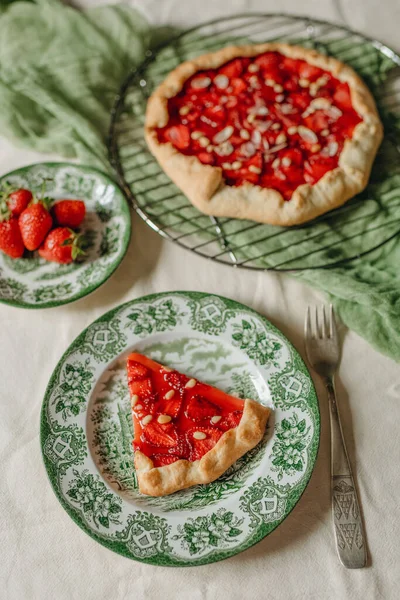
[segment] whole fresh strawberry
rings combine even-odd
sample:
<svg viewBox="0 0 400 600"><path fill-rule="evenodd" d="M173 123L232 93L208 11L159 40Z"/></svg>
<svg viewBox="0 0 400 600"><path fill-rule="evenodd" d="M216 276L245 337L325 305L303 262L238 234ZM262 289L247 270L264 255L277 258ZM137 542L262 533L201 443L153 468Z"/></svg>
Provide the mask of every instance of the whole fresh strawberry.
<svg viewBox="0 0 400 600"><path fill-rule="evenodd" d="M31 204L23 211L19 217L19 224L22 237L25 247L29 250L36 250L42 243L52 226L53 221L48 209L49 200L45 198L38 200L35 197Z"/></svg>
<svg viewBox="0 0 400 600"><path fill-rule="evenodd" d="M19 216L32 200L33 196L30 190L22 188L13 188L10 183L7 182L2 185L2 190L0 194L0 215L4 215L8 213L13 216Z"/></svg>
<svg viewBox="0 0 400 600"><path fill-rule="evenodd" d="M31 201L33 197L32 193L29 189L19 188L9 193L7 199L7 203L10 209L13 216L19 216L25 209Z"/></svg>
<svg viewBox="0 0 400 600"><path fill-rule="evenodd" d="M16 217L12 217L7 220L0 221L0 249L12 258L21 258L25 250L19 227L18 220Z"/></svg>
<svg viewBox="0 0 400 600"><path fill-rule="evenodd" d="M83 201L79 200L64 199L59 201L53 206L52 213L57 225L75 228L79 227L85 217L86 211L85 203Z"/></svg>
<svg viewBox="0 0 400 600"><path fill-rule="evenodd" d="M46 260L63 264L67 264L72 262L77 259L80 255L84 254L82 247L82 235L77 234L67 227L58 227L50 231L41 247L39 249L39 255Z"/></svg>

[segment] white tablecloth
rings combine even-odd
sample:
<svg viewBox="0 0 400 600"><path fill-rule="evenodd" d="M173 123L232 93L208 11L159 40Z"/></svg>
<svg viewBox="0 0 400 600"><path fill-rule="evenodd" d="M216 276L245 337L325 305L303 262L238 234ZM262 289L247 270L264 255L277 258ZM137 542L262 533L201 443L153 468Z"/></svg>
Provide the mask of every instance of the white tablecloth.
<svg viewBox="0 0 400 600"><path fill-rule="evenodd" d="M400 438L399 434L400 366L374 351L368 344L351 332L344 332L343 359L337 383L349 453L355 469L365 520L370 559L368 569L347 572L337 559L332 528L330 494L328 417L326 397L316 377L322 416L321 445L316 468L302 499L286 521L260 544L237 556L210 566L176 569L150 566L125 559L100 546L79 529L62 509L50 488L42 461L39 440L39 413L46 384L60 356L82 329L104 312L125 301L151 292L181 289L209 291L234 298L265 314L303 354L302 331L306 305L322 299L317 293L285 275L234 270L199 258L160 238L135 216L130 250L119 269L103 287L85 299L60 308L30 311L0 305L0 597L15 600L108 599L220 600L360 598L364 600L400 598L400 521L398 512L400 489ZM228 5L231 13L252 10L293 12L343 22L398 48L399 1L391 0L379 3L372 0L304 1L301 5L295 0L232 0L228 3L215 0L137 0L131 3L142 9L152 22L185 26L224 14ZM54 158L15 148L5 140L0 140L0 168L2 173L24 164ZM96 0L87 0L81 4L94 5Z"/></svg>

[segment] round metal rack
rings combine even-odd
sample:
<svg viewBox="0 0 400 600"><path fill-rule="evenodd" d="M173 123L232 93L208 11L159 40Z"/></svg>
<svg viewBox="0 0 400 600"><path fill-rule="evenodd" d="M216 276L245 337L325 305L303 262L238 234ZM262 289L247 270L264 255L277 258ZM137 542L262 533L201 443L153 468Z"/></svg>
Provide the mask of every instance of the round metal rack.
<svg viewBox="0 0 400 600"><path fill-rule="evenodd" d="M279 14L250 14L215 20L185 31L147 54L145 61L131 72L122 86L113 107L109 137L109 156L121 186L138 213L153 230L183 247L210 259L234 266L262 270L297 271L338 266L359 258L381 247L400 233L400 57L389 48L344 27L325 22ZM303 45L334 56L352 66L365 80L375 97L385 128L385 138L375 162L369 185L365 191L343 206L303 225L289 228L276 227L243 220L205 216L197 210L163 172L143 141L143 128L147 99L158 84L181 62L203 53L214 51L228 44L257 43L279 40Z"/></svg>

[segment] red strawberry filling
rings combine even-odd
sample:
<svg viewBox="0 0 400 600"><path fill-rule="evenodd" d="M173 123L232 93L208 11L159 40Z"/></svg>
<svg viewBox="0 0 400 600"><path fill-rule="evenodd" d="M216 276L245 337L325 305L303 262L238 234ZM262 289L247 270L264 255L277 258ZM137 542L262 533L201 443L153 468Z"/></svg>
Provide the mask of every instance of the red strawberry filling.
<svg viewBox="0 0 400 600"><path fill-rule="evenodd" d="M192 461L198 460L206 453L213 448L225 431L238 426L243 413L244 401L229 395L219 390L176 371L171 370L142 355L134 353L128 357L127 366L128 383L131 396L132 413L135 437L133 444L134 450L139 450L151 459L156 467L170 464L180 459Z"/></svg>
<svg viewBox="0 0 400 600"><path fill-rule="evenodd" d="M184 154L197 157L202 163L221 168L227 185L238 186L247 182L264 187L276 188L288 201L298 186L305 183L314 184L328 171L336 168L346 139L351 138L355 127L362 120L352 106L349 85L341 82L330 73L301 60L292 59L275 52L269 52L254 58L236 58L218 69L199 72L187 80L181 92L168 101L169 121L166 127L158 129L158 138L161 143L170 142Z"/></svg>
<svg viewBox="0 0 400 600"><path fill-rule="evenodd" d="M189 400L186 405L185 412L185 416L189 419L195 422L202 422L210 419L219 413L220 408L205 398L201 396L197 395L193 395Z"/></svg>

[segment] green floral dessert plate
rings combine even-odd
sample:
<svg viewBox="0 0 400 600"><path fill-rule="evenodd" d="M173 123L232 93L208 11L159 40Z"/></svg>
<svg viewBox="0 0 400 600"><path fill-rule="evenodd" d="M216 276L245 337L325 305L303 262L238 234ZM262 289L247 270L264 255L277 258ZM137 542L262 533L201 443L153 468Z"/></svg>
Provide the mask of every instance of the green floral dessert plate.
<svg viewBox="0 0 400 600"><path fill-rule="evenodd" d="M107 313L84 330L68 349L54 371L46 392L41 415L41 444L46 469L55 494L72 519L95 540L123 556L156 565L191 566L211 563L239 553L265 537L279 525L296 505L310 478L319 446L320 420L318 404L311 378L300 356L278 329L250 308L222 297L196 292L167 292L136 299ZM131 411L125 369L125 359L133 349L161 362L243 398L250 397L272 407L273 411L263 440L225 472L218 480L208 485L200 485L163 497L155 498L139 494L133 463Z"/></svg>
<svg viewBox="0 0 400 600"><path fill-rule="evenodd" d="M19 307L28 308L44 308L57 306L74 301L92 292L109 278L124 257L130 239L131 223L129 208L125 198L120 190L108 176L93 168L65 163L43 163L26 166L2 176L0 180L0 185L6 181L17 187L24 187L40 194L44 182L46 195L59 199L64 198L81 199L85 201L87 213L81 229L86 236L89 246L82 262L63 265L46 261L35 254L30 257L13 259L0 252L0 301Z"/></svg>

